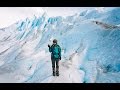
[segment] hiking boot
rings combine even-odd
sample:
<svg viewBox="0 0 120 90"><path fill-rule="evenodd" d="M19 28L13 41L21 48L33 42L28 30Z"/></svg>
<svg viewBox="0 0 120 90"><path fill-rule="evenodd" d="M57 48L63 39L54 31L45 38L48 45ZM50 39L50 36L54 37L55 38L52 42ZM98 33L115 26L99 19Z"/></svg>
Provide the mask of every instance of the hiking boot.
<svg viewBox="0 0 120 90"><path fill-rule="evenodd" d="M53 76L55 76L55 72L53 72Z"/></svg>
<svg viewBox="0 0 120 90"><path fill-rule="evenodd" d="M55 68L53 68L53 76L55 76Z"/></svg>
<svg viewBox="0 0 120 90"><path fill-rule="evenodd" d="M59 76L59 71L56 71L56 76Z"/></svg>

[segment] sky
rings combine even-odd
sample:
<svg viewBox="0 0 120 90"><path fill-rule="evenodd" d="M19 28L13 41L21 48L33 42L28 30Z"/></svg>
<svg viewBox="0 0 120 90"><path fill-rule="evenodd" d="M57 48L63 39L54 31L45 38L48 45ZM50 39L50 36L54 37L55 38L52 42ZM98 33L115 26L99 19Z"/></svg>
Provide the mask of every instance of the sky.
<svg viewBox="0 0 120 90"><path fill-rule="evenodd" d="M35 15L39 15L39 14L43 13L43 9L39 7L0 7L0 28L3 28L8 26L20 20L23 20L28 17L30 18L31 17L35 14Z"/></svg>
<svg viewBox="0 0 120 90"><path fill-rule="evenodd" d="M46 11L49 16L61 16L65 17L68 16L76 14L75 13L83 11L83 10L91 8L91 9L95 7L42 7L44 11Z"/></svg>
<svg viewBox="0 0 120 90"><path fill-rule="evenodd" d="M96 7L0 7L0 28L2 28L7 27L16 22L20 20L23 20L28 17L29 18L33 17L34 13L36 16L39 16L43 14L44 12L48 13L46 14L51 17L52 16L61 16L65 17L68 16L73 15L78 12L80 12L84 10L89 8L89 9L91 8L92 9Z"/></svg>

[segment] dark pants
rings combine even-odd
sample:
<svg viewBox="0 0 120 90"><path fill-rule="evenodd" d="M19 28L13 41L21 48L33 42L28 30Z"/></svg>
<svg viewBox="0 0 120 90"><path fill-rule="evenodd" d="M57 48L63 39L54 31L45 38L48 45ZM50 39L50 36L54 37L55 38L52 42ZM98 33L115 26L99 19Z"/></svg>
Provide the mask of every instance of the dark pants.
<svg viewBox="0 0 120 90"><path fill-rule="evenodd" d="M51 59L52 63L53 73L55 70L55 64L56 66L56 71L59 71L59 59L55 60L56 59Z"/></svg>

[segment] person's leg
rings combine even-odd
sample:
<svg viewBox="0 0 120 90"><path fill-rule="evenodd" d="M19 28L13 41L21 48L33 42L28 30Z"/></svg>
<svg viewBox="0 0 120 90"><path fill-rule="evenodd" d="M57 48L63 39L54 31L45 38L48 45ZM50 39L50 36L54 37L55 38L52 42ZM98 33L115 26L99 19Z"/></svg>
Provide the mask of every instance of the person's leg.
<svg viewBox="0 0 120 90"><path fill-rule="evenodd" d="M59 76L59 60L56 60L56 75Z"/></svg>
<svg viewBox="0 0 120 90"><path fill-rule="evenodd" d="M52 64L53 76L55 76L55 61L56 60L52 59L51 58Z"/></svg>

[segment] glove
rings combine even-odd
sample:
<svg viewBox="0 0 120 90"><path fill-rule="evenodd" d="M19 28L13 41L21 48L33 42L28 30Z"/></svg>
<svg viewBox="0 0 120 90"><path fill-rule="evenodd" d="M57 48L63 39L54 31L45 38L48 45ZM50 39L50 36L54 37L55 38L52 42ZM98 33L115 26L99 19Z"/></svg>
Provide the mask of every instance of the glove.
<svg viewBox="0 0 120 90"><path fill-rule="evenodd" d="M61 56L60 59L61 61Z"/></svg>
<svg viewBox="0 0 120 90"><path fill-rule="evenodd" d="M49 43L48 46L49 47L50 47Z"/></svg>

